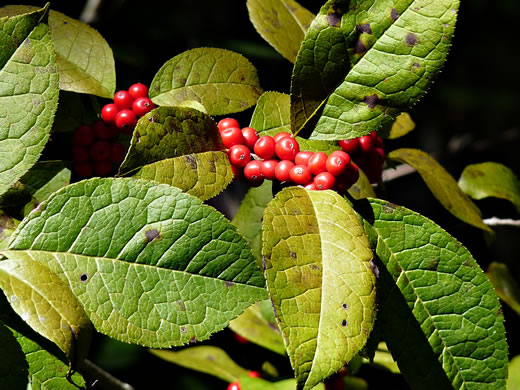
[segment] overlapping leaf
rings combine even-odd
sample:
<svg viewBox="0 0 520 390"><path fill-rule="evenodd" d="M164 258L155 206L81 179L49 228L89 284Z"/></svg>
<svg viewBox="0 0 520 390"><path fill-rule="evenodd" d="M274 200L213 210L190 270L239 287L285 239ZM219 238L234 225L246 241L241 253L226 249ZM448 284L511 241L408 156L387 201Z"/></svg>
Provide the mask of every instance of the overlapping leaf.
<svg viewBox="0 0 520 390"><path fill-rule="evenodd" d="M354 212L342 197L332 191L308 191L299 187L290 187L279 192L265 210L262 232L265 272L268 288L298 384L297 389L310 389L345 365L364 345L373 326L375 317L375 277L371 269L372 254L368 241Z"/></svg>
<svg viewBox="0 0 520 390"><path fill-rule="evenodd" d="M73 184L55 193L21 223L10 244L9 250L1 253L10 258L23 259L29 258L44 263L68 283L97 330L122 341L160 348L208 338L212 333L222 329L234 318L253 303L266 298L263 276L256 265L246 242L222 215L196 198L168 185L142 180L121 179L91 179Z"/></svg>
<svg viewBox="0 0 520 390"><path fill-rule="evenodd" d="M150 98L158 105L174 106L187 100L194 100L202 104L210 115L222 115L242 111L255 104L262 91L256 69L246 58L239 54L228 50L216 48L196 48L184 52L167 61L156 74L150 86Z"/></svg>
<svg viewBox="0 0 520 390"><path fill-rule="evenodd" d="M424 389L455 388L502 389L505 384L508 356L508 349L505 337L504 321L498 298L488 280L467 249L441 228L426 218L409 210L381 200L371 199L355 206L364 219L364 224L379 257L379 292L381 298L378 314L388 347L411 386Z"/></svg>
<svg viewBox="0 0 520 390"><path fill-rule="evenodd" d="M507 304L520 316L520 286L505 263L491 262L486 273L498 296Z"/></svg>
<svg viewBox="0 0 520 390"><path fill-rule="evenodd" d="M128 152L119 169L119 174L125 174L149 164L166 159L183 156L187 154L221 150L223 149L217 125L209 115L188 107L165 107L157 108L148 113L139 120L133 134Z"/></svg>
<svg viewBox="0 0 520 390"><path fill-rule="evenodd" d="M322 8L306 33L294 67L291 88L291 122L294 133L302 131L312 139L335 140L359 137L377 128L411 106L422 97L444 64L453 36L459 0L409 0L397 2L382 0L363 1L329 0Z"/></svg>
<svg viewBox="0 0 520 390"><path fill-rule="evenodd" d="M16 41L17 48L0 71L0 133L0 195L4 194L12 184L16 182L38 159L48 139L58 101L58 77L53 49L48 25L42 22L33 27L27 37L21 41ZM9 24L10 18L1 18L2 23Z"/></svg>
<svg viewBox="0 0 520 390"><path fill-rule="evenodd" d="M434 158L425 152L417 149L403 148L392 151L388 154L388 158L394 160L405 163L416 169L432 193L446 209L456 217L467 223L484 230L491 231L491 229L483 222L478 208L464 192L460 189L455 180Z"/></svg>
<svg viewBox="0 0 520 390"><path fill-rule="evenodd" d="M409 114L405 112L401 114L396 117L394 123L388 123L389 126L383 126L381 132L386 134L386 138L390 139L394 139L399 138L409 133L415 129L415 123ZM387 131L384 130L388 127Z"/></svg>
<svg viewBox="0 0 520 390"><path fill-rule="evenodd" d="M255 28L260 35L285 58L294 63L301 43L307 30L315 16L309 11L293 0L248 0L247 5L250 19Z"/></svg>
<svg viewBox="0 0 520 390"><path fill-rule="evenodd" d="M233 180L233 174L228 156L225 152L204 152L206 153L189 154L179 157L163 160L150 164L144 166L134 173L131 177L151 180L177 187L189 194L195 196L204 201L217 195L226 188L229 183Z"/></svg>
<svg viewBox="0 0 520 390"><path fill-rule="evenodd" d="M19 223L19 221L7 215L2 211L0 209L0 250L7 248L10 237L14 232Z"/></svg>

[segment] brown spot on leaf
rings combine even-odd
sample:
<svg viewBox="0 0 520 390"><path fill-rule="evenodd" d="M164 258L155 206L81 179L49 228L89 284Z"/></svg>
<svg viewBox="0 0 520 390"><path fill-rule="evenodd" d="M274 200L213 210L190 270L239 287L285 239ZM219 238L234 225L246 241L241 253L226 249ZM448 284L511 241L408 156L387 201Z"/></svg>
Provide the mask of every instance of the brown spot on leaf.
<svg viewBox="0 0 520 390"><path fill-rule="evenodd" d="M189 344L197 343L196 342L198 341L196 337L194 335L191 339L190 337Z"/></svg>
<svg viewBox="0 0 520 390"><path fill-rule="evenodd" d="M422 66L418 63L413 63L412 67L412 71L416 71L415 70L420 68Z"/></svg>
<svg viewBox="0 0 520 390"><path fill-rule="evenodd" d="M433 271L437 271L438 265L439 267L440 259L431 259L426 263L425 268L425 269Z"/></svg>
<svg viewBox="0 0 520 390"><path fill-rule="evenodd" d="M366 96L364 97L363 102L368 105L369 109L374 109L376 106L378 102L379 98L375 93L374 95Z"/></svg>
<svg viewBox="0 0 520 390"><path fill-rule="evenodd" d="M297 258L297 254L294 252L290 252L290 255L291 257L296 259Z"/></svg>
<svg viewBox="0 0 520 390"><path fill-rule="evenodd" d="M216 360L214 356L212 355L208 355L207 358L207 360L211 361L215 361Z"/></svg>
<svg viewBox="0 0 520 390"><path fill-rule="evenodd" d="M179 306L180 310L185 311L186 311L186 308L182 300L180 299L176 301L176 304Z"/></svg>
<svg viewBox="0 0 520 390"><path fill-rule="evenodd" d="M361 40L362 39L358 39L355 44L354 47L354 53L357 54L363 53L367 50L364 44Z"/></svg>
<svg viewBox="0 0 520 390"><path fill-rule="evenodd" d="M264 256L262 256L262 265L264 272L266 269L266 257Z"/></svg>
<svg viewBox="0 0 520 390"><path fill-rule="evenodd" d="M181 327L180 329L182 333L186 333L187 331L186 327L182 326L184 327Z"/></svg>
<svg viewBox="0 0 520 390"><path fill-rule="evenodd" d="M226 281L225 283L228 288L232 287L234 284L234 283L230 281Z"/></svg>
<svg viewBox="0 0 520 390"><path fill-rule="evenodd" d="M192 155L186 155L185 157L185 161L186 163L191 169L196 170L198 166L197 162L194 156Z"/></svg>
<svg viewBox="0 0 520 390"><path fill-rule="evenodd" d="M152 229L145 232L145 235L147 242L150 242L159 237L160 237L159 231L156 229Z"/></svg>
<svg viewBox="0 0 520 390"><path fill-rule="evenodd" d="M370 267L372 272L376 278L380 278L379 277L380 272L378 267L372 259L370 262Z"/></svg>
<svg viewBox="0 0 520 390"><path fill-rule="evenodd" d="M412 33L408 33L405 39L405 43L406 41L407 45L412 46L416 45L418 43L418 39L417 35L416 35Z"/></svg>
<svg viewBox="0 0 520 390"><path fill-rule="evenodd" d="M396 9L394 8L392 8L391 11L391 17L393 21L397 20L399 17L399 15Z"/></svg>
<svg viewBox="0 0 520 390"><path fill-rule="evenodd" d="M356 26L356 30L360 33L362 33L373 34L370 23L366 23L364 24L360 24Z"/></svg>
<svg viewBox="0 0 520 390"><path fill-rule="evenodd" d="M340 27L341 25L341 15L340 15L334 11L334 12L328 14L327 17L329 25L333 27Z"/></svg>
<svg viewBox="0 0 520 390"><path fill-rule="evenodd" d="M208 164L209 164L209 171L212 173L216 173L216 168L215 161L211 160L210 160Z"/></svg>
<svg viewBox="0 0 520 390"><path fill-rule="evenodd" d="M80 275L80 281L83 282L87 282L89 278L89 275L86 273L84 273Z"/></svg>
<svg viewBox="0 0 520 390"><path fill-rule="evenodd" d="M313 270L320 270L320 267L315 264L311 264L309 267Z"/></svg>
<svg viewBox="0 0 520 390"><path fill-rule="evenodd" d="M343 327L346 327L348 324L347 320L344 319L341 324Z"/></svg>
<svg viewBox="0 0 520 390"><path fill-rule="evenodd" d="M347 310L349 308L348 304L344 303L343 302L342 307L343 309Z"/></svg>

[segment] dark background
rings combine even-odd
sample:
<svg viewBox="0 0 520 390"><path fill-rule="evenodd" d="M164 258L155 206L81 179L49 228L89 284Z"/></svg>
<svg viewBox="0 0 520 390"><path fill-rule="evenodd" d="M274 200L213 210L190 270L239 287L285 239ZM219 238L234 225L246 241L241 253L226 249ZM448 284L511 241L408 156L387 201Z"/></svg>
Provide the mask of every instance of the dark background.
<svg viewBox="0 0 520 390"><path fill-rule="evenodd" d="M433 155L457 180L466 165L488 161L500 162L520 174L520 130L518 118L520 106L517 94L520 78L517 68L520 62L517 38L520 4L515 0L486 1L485 0L462 1L453 45L445 67L428 94L409 111L417 125L416 130L401 139L387 142L388 151L402 146L419 148ZM144 1L107 0L102 3L98 17L91 25L102 34L114 51L117 76L117 89L125 89L135 82L150 84L155 74L167 60L188 49L198 47L218 47L233 50L245 56L257 67L263 89L289 93L292 65L267 44L256 32L249 20L245 0L212 1L208 0ZM519 281L520 263L517 258L517 244L520 240L520 229L509 227L494 228L496 235L492 240L481 232L455 219L435 199L416 173L388 183L382 197L418 212L434 220L467 246L484 270L492 260L506 263ZM100 335L101 344L92 351L91 358L123 380L128 381L139 390L157 387L187 389L225 389L226 383L165 363L150 355L145 349L112 341ZM242 346L235 342L230 331L226 330L215 335L209 342L224 346L240 364L247 368L259 370L263 361L268 360L277 365L284 374L291 374L288 362L253 345ZM485 217L519 218L513 206L506 201L495 199L477 201ZM519 337L514 329L520 329L518 316L504 304L504 312L511 356L519 354ZM233 186L213 203L231 217L243 193L241 187ZM79 19L86 1L51 1L51 8ZM299 2L315 14L323 2L307 0ZM234 115L243 124L248 124L253 109ZM44 1L28 1L24 4L43 5ZM378 388L375 378L369 378L374 388ZM379 379L392 380L383 375Z"/></svg>

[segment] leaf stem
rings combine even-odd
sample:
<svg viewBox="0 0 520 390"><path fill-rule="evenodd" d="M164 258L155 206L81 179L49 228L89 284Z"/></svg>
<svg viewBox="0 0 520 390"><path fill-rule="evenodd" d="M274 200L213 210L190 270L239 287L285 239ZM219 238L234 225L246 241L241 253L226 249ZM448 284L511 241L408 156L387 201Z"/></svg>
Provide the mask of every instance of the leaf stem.
<svg viewBox="0 0 520 390"><path fill-rule="evenodd" d="M123 382L116 378L106 371L89 360L85 359L78 367L78 371L83 374L87 383L87 388L94 390L134 390L134 388L129 384Z"/></svg>

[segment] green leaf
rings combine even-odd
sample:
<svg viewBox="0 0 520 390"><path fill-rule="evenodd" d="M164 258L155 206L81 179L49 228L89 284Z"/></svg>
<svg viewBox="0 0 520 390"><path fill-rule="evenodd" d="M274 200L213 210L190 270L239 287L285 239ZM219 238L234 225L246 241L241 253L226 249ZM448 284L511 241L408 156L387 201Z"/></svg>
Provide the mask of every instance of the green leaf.
<svg viewBox="0 0 520 390"><path fill-rule="evenodd" d="M460 189L455 180L433 157L421 150L408 148L402 148L390 152L387 157L390 159L404 163L416 169L432 193L439 201L443 206L447 210L456 217L464 222L486 231L492 230L483 222L478 208L464 192Z"/></svg>
<svg viewBox="0 0 520 390"><path fill-rule="evenodd" d="M412 106L423 96L444 64L453 37L459 0L408 0L397 2L383 0L367 1L329 0L321 9L308 30L299 52L293 71L291 87L291 122L294 133L302 131L312 139L331 140L349 139L367 134Z"/></svg>
<svg viewBox="0 0 520 390"><path fill-rule="evenodd" d="M161 350L151 350L150 352L160 358L167 361L181 366L187 368L215 376L225 381L230 382L238 381L240 377L248 374L248 370L235 363L223 349L213 346L194 346L179 351Z"/></svg>
<svg viewBox="0 0 520 390"><path fill-rule="evenodd" d="M37 332L52 341L66 354L73 366L80 362L86 357L91 340L92 328L90 321L77 300L68 287L57 275L44 265L34 260L22 258L18 259L14 258L0 261L0 286L14 310L19 316Z"/></svg>
<svg viewBox="0 0 520 390"><path fill-rule="evenodd" d="M408 113L404 112L397 116L393 122L388 122L379 132L382 137L389 139L396 139L404 136L414 130L416 125Z"/></svg>
<svg viewBox="0 0 520 390"><path fill-rule="evenodd" d="M10 217L1 210L0 211L0 250L8 248L8 242L11 236L20 222L14 218Z"/></svg>
<svg viewBox="0 0 520 390"><path fill-rule="evenodd" d="M487 278L466 248L431 220L404 208L381 200L372 199L356 205L364 220L364 224L380 260L379 266L378 294L380 298L378 316L389 349L412 388L431 389L449 388L502 389L505 384L508 356L503 317L498 298Z"/></svg>
<svg viewBox="0 0 520 390"><path fill-rule="evenodd" d="M119 174L127 174L133 170L158 161L170 158L179 157L187 154L211 151L222 150L223 148L218 129L216 124L210 116L197 110L187 107L158 107L140 118L134 131L127 154L119 169Z"/></svg>
<svg viewBox="0 0 520 390"><path fill-rule="evenodd" d="M363 198L370 197L375 197L375 191L367 177L361 169L359 171L359 178L356 183L355 183L349 188L348 192L353 198L358 200Z"/></svg>
<svg viewBox="0 0 520 390"><path fill-rule="evenodd" d="M28 365L25 356L11 330L0 321L0 388L14 390L26 390L28 382Z"/></svg>
<svg viewBox="0 0 520 390"><path fill-rule="evenodd" d="M213 333L226 327L230 321L255 302L266 298L265 281L254 261L246 242L224 216L198 199L168 185L143 180L116 178L95 178L70 185L54 194L21 223L10 244L9 251L0 252L10 258L31 258L44 263L66 281L98 331L125 342L160 348L206 339Z"/></svg>
<svg viewBox="0 0 520 390"><path fill-rule="evenodd" d="M511 359L511 360L509 364L509 373L507 381L507 385L506 389L509 390L519 390L520 388L520 356L518 355Z"/></svg>
<svg viewBox="0 0 520 390"><path fill-rule="evenodd" d="M0 195L4 194L38 159L48 139L58 101L58 79L53 48L47 24L41 23L34 27L26 39L18 43L18 47L0 72Z"/></svg>
<svg viewBox="0 0 520 390"><path fill-rule="evenodd" d="M270 300L264 300L253 305L248 308L238 317L230 322L230 329L237 333L248 340L265 348L280 354L285 355L285 347L281 333L276 323L272 306Z"/></svg>
<svg viewBox="0 0 520 390"><path fill-rule="evenodd" d="M520 211L520 182L513 171L507 167L501 164L493 162L484 162L484 163L468 165L464 170L458 182L459 187L467 194L474 199L478 200L489 197L494 197L508 200L513 203L519 213Z"/></svg>
<svg viewBox="0 0 520 390"><path fill-rule="evenodd" d="M255 104L262 91L256 69L246 58L239 54L228 50L216 48L196 48L184 52L172 58L163 65L155 76L150 86L149 94L154 103L158 105L174 106L187 100L194 100L202 104L210 115L223 115L242 111Z"/></svg>
<svg viewBox="0 0 520 390"><path fill-rule="evenodd" d="M260 378L253 378L246 376L242 376L240 379L241 390L294 390L296 387L296 379L288 379L280 381L275 382L271 382ZM325 384L321 383L314 387L313 386L313 390L326 390Z"/></svg>
<svg viewBox="0 0 520 390"><path fill-rule="evenodd" d="M494 288L498 296L516 312L520 315L520 286L511 273L506 264L496 262L492 262L489 266L486 274Z"/></svg>
<svg viewBox="0 0 520 390"><path fill-rule="evenodd" d="M294 370L299 389L310 389L345 365L364 345L373 326L375 317L375 277L371 269L372 253L367 239L353 209L334 191L308 191L300 187L288 187L278 193L265 210L262 232L264 262L268 289L285 342L287 352Z"/></svg>
<svg viewBox="0 0 520 390"><path fill-rule="evenodd" d="M272 181L266 180L261 186L250 188L243 199L238 210L231 222L237 227L239 233L248 241L250 245L257 264L260 268L262 266L261 259L262 240L261 235L262 221L265 207L273 199L272 190Z"/></svg>
<svg viewBox="0 0 520 390"><path fill-rule="evenodd" d="M400 372L397 364L393 358L386 345L384 342L380 342L376 350L374 355L373 362L377 365L383 366L384 367L393 373L399 374Z"/></svg>
<svg viewBox="0 0 520 390"><path fill-rule="evenodd" d="M247 0L247 6L250 19L256 30L263 38L285 58L294 63L302 41L308 28L315 16L309 11L294 0Z"/></svg>
<svg viewBox="0 0 520 390"><path fill-rule="evenodd" d="M224 190L233 179L233 174L229 158L225 152L204 152L206 153L190 154L179 157L163 160L150 164L144 166L136 172L131 177L151 180L177 187L189 194L199 198L204 201L217 195Z"/></svg>

